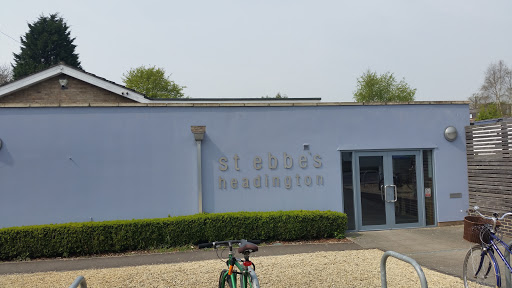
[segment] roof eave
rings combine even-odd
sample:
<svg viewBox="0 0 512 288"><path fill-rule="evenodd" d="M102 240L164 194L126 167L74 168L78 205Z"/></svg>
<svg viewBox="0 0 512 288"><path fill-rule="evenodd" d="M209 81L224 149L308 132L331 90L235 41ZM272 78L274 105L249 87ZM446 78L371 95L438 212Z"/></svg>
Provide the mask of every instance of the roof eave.
<svg viewBox="0 0 512 288"><path fill-rule="evenodd" d="M132 90L122 86L116 85L110 82L96 77L89 74L73 68L61 64L55 66L10 83L0 87L0 98L7 95L23 89L46 80L52 77L64 74L77 79L106 90L123 97L130 99L139 103L150 103L151 101L145 98L144 95L137 93Z"/></svg>

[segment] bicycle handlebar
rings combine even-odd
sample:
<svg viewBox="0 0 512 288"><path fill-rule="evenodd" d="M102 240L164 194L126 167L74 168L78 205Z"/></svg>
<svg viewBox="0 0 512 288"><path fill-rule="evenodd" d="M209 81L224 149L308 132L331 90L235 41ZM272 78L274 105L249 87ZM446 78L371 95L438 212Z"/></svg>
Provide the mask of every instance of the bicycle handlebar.
<svg viewBox="0 0 512 288"><path fill-rule="evenodd" d="M211 242L209 243L202 243L198 245L199 250L200 249L207 248L211 248L213 247L213 243Z"/></svg>
<svg viewBox="0 0 512 288"><path fill-rule="evenodd" d="M248 243L259 244L261 243L261 240L248 240L242 239L240 240L236 240L220 241L204 243L198 245L199 250L200 249L207 248L216 248L220 246L230 246L234 244L239 244L244 245Z"/></svg>
<svg viewBox="0 0 512 288"><path fill-rule="evenodd" d="M493 213L493 217L489 217L484 215L479 211L480 207L478 206L474 206L473 208L475 212L481 216L482 217L486 219L493 220L493 221L498 220L502 220L507 216L508 216L512 215L512 212L508 212L504 214L500 217L499 218L497 213Z"/></svg>

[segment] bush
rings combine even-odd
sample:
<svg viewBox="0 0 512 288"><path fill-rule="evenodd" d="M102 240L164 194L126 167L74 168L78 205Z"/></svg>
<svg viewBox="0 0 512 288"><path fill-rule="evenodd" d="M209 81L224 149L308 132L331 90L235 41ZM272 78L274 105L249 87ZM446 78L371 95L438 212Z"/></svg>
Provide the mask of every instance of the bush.
<svg viewBox="0 0 512 288"><path fill-rule="evenodd" d="M0 229L0 260L5 260L48 257L60 257L77 256L161 248L168 248L213 241L219 241L233 239L257 239L265 241L288 240L302 240L337 237L344 234L347 222L347 216L342 213L330 211L278 211L276 212L247 212L203 214L156 219L74 223L16 227Z"/></svg>

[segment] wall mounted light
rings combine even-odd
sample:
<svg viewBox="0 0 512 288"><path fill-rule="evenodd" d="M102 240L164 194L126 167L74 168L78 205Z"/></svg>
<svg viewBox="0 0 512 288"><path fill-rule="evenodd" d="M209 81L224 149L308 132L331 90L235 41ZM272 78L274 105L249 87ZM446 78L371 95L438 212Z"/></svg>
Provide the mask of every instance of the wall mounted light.
<svg viewBox="0 0 512 288"><path fill-rule="evenodd" d="M305 151L310 150L310 144L308 143L304 143L303 146L303 150Z"/></svg>
<svg viewBox="0 0 512 288"><path fill-rule="evenodd" d="M59 80L59 83L61 87L61 89L67 89L67 86L68 82L67 78L63 77L62 76Z"/></svg>
<svg viewBox="0 0 512 288"><path fill-rule="evenodd" d="M2 140L0 138L0 150L2 147Z"/></svg>
<svg viewBox="0 0 512 288"><path fill-rule="evenodd" d="M452 126L449 126L445 128L444 132L444 136L447 141L452 142L457 138L457 132L456 128Z"/></svg>

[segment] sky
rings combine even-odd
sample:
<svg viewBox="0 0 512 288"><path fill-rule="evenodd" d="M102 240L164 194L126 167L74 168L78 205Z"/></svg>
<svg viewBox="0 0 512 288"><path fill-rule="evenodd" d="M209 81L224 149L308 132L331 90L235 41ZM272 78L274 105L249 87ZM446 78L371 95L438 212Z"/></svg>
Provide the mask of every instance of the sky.
<svg viewBox="0 0 512 288"><path fill-rule="evenodd" d="M122 85L122 77L128 70L142 65L164 68L172 80L186 88L185 95L194 98L256 98L281 94L291 98L320 98L326 102L352 102L358 79L368 69L381 74L391 71L398 80L404 79L416 92L416 101L454 101L465 100L478 90L483 82L486 69L492 63L502 60L512 68L512 0L391 0L383 1L351 0L327 0L195 1L96 1L17 0L4 3L0 12L0 65L14 62L12 54L20 51L19 38L29 31L27 24L36 21L39 16L58 12L69 25L84 70Z"/></svg>

